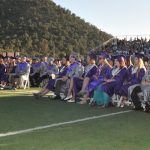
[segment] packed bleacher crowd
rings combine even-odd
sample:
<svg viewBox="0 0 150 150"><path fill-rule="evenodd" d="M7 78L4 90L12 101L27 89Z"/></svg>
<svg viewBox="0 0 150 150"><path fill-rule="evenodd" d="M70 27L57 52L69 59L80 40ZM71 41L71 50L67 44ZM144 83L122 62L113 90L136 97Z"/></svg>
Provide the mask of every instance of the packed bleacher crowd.
<svg viewBox="0 0 150 150"><path fill-rule="evenodd" d="M106 46L106 47L104 46L105 49L110 53L114 53L114 52L118 53L131 54L135 52L135 53L138 52L142 52L146 53L150 52L150 39L148 40L145 38L146 39L142 38L137 38L128 40L125 38L121 40L116 38L113 38Z"/></svg>
<svg viewBox="0 0 150 150"><path fill-rule="evenodd" d="M45 57L40 58L36 57L31 59L26 57L0 57L0 89L9 89L26 88L27 86L36 87L42 87L41 91L37 93L33 93L34 97L38 99L46 94L51 91L56 95L52 98L68 102L75 102L79 104L84 104L88 103L93 107L97 106L103 108L113 106L116 101L118 107L124 107L125 104L129 104L132 102L135 110L141 110L147 112L150 110L150 64L149 60L150 48L149 41L144 40L142 41L138 40L130 41L120 40L116 43L112 42L110 46L106 46L104 51L92 51L87 54L86 63L81 61L76 53L71 53L70 56L64 56L63 58L57 59ZM114 52L110 52L110 47Z"/></svg>

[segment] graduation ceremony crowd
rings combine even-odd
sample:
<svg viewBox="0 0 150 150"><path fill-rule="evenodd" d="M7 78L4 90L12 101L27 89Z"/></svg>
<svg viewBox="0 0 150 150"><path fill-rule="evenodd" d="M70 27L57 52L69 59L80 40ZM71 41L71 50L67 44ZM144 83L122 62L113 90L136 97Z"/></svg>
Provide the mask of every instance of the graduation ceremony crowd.
<svg viewBox="0 0 150 150"><path fill-rule="evenodd" d="M64 56L63 58L57 59L45 57L40 58L36 57L31 59L26 57L0 57L0 89L10 89L14 90L18 88L25 88L25 84L30 84L31 87L42 87L38 93L33 93L33 96L38 99L51 91L54 95L53 99L61 100L66 102L82 104L88 104L93 107L105 108L114 106L114 101L116 101L118 107L123 107L127 102L131 102L134 110L141 110L145 112L150 112L150 56L149 58L150 50L150 43L146 41L134 40L134 42L130 42L130 44L126 44L126 41L121 42L125 44L116 44L112 43L110 47L106 47L106 50L96 51L91 51L85 56L85 60L81 60L75 52L71 53L70 56ZM115 49L113 53L109 53L109 48L114 49L115 46ZM135 45L135 42L139 44L138 47L132 45ZM122 50L122 53L116 53L116 52ZM143 46L140 47L141 42ZM142 43L146 42L146 44Z"/></svg>

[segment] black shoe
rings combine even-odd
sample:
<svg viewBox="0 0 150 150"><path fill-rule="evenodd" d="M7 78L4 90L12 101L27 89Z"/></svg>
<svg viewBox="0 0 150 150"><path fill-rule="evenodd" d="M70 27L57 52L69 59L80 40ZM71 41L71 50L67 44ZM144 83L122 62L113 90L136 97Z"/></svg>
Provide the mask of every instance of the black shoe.
<svg viewBox="0 0 150 150"><path fill-rule="evenodd" d="M97 106L97 103L94 101L93 101L89 104L92 108L93 107Z"/></svg>
<svg viewBox="0 0 150 150"><path fill-rule="evenodd" d="M150 112L150 106L146 101L145 106L144 112L148 112L146 113Z"/></svg>
<svg viewBox="0 0 150 150"><path fill-rule="evenodd" d="M53 99L53 100L57 100L61 99L60 95L56 95Z"/></svg>
<svg viewBox="0 0 150 150"><path fill-rule="evenodd" d="M141 107L133 107L132 110L137 111L143 111L143 108Z"/></svg>
<svg viewBox="0 0 150 150"><path fill-rule="evenodd" d="M33 96L36 98L34 99L39 99L41 97L39 93L33 93Z"/></svg>

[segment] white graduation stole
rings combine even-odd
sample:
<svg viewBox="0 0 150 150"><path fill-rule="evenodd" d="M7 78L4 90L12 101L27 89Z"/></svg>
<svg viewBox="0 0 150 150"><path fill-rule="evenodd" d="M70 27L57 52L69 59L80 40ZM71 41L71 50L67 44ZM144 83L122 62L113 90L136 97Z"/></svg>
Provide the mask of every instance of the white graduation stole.
<svg viewBox="0 0 150 150"><path fill-rule="evenodd" d="M95 66L95 64L91 64L87 66L85 70L85 77L91 69Z"/></svg>

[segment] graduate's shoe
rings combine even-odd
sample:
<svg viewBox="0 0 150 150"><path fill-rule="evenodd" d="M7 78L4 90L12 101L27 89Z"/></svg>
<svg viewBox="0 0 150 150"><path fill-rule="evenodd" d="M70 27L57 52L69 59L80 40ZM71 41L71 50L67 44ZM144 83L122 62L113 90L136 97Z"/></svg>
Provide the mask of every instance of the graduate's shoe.
<svg viewBox="0 0 150 150"><path fill-rule="evenodd" d="M78 96L82 96L88 93L86 92L88 91L81 91L76 95Z"/></svg>
<svg viewBox="0 0 150 150"><path fill-rule="evenodd" d="M141 106L137 107L134 106L132 109L132 110L137 111L143 111L143 108Z"/></svg>
<svg viewBox="0 0 150 150"><path fill-rule="evenodd" d="M66 102L70 103L75 103L75 99L71 99Z"/></svg>
<svg viewBox="0 0 150 150"><path fill-rule="evenodd" d="M94 100L88 104L92 107L98 106L97 105L96 100L95 102Z"/></svg>
<svg viewBox="0 0 150 150"><path fill-rule="evenodd" d="M64 99L64 101L68 101L68 100L72 99L72 95L68 96Z"/></svg>
<svg viewBox="0 0 150 150"><path fill-rule="evenodd" d="M39 99L41 97L39 93L33 93L33 96L36 98L34 99Z"/></svg>
<svg viewBox="0 0 150 150"><path fill-rule="evenodd" d="M57 100L61 99L60 95L55 95L57 96L53 97L53 100Z"/></svg>
<svg viewBox="0 0 150 150"><path fill-rule="evenodd" d="M63 101L66 97L64 93L60 93L61 100Z"/></svg>
<svg viewBox="0 0 150 150"><path fill-rule="evenodd" d="M146 101L145 106L145 107L143 111L148 113L149 111L150 113L150 106Z"/></svg>
<svg viewBox="0 0 150 150"><path fill-rule="evenodd" d="M12 90L16 90L16 87L12 87L11 91Z"/></svg>
<svg viewBox="0 0 150 150"><path fill-rule="evenodd" d="M79 102L77 103L81 105L87 104L87 100L83 100Z"/></svg>

